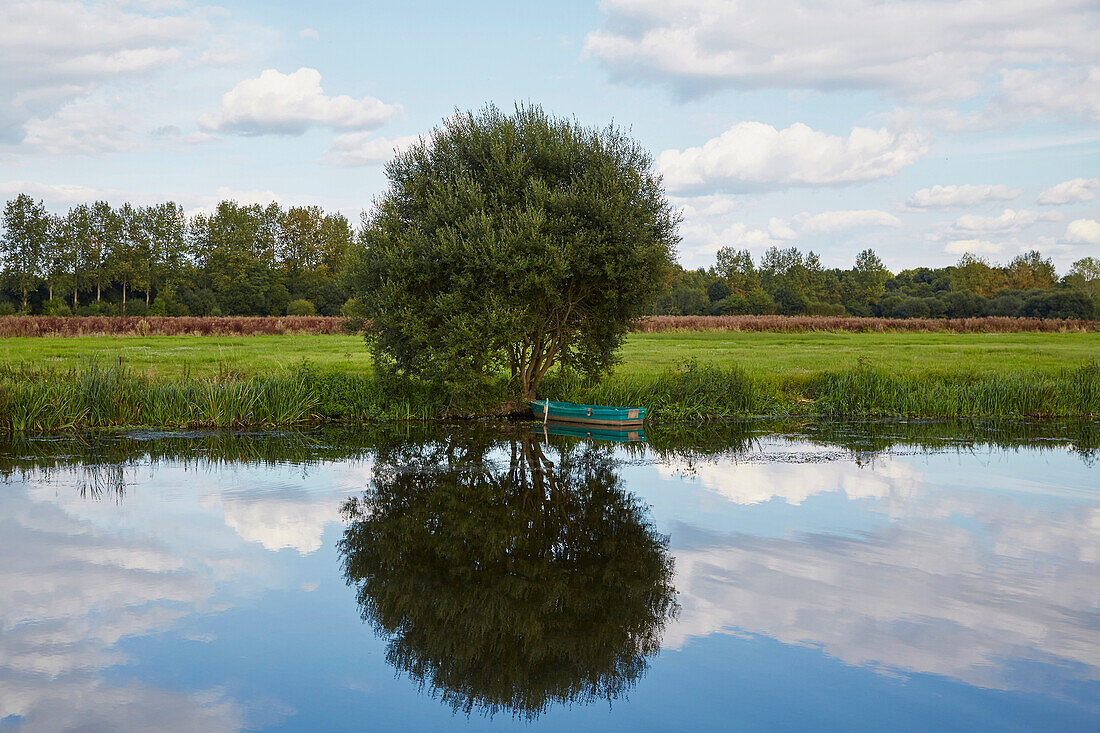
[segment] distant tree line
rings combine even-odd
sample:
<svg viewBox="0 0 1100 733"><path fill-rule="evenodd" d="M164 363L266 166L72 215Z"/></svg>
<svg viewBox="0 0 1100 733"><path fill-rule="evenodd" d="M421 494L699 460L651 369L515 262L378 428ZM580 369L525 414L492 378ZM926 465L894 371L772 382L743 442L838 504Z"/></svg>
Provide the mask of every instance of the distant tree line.
<svg viewBox="0 0 1100 733"><path fill-rule="evenodd" d="M748 251L726 247L718 250L716 266L691 270L677 269L667 290L656 300L654 315L719 315L764 314L948 318L994 316L1086 319L1100 317L1100 260L1089 256L1075 262L1067 274L1059 277L1051 261L1035 250L1018 256L1003 266L967 253L955 265L938 268L917 268L891 273L871 249L860 252L851 269L825 268L813 251L804 255L796 248L770 248L756 263Z"/></svg>
<svg viewBox="0 0 1100 733"><path fill-rule="evenodd" d="M246 205L224 200L211 212L187 217L178 203L114 207L103 201L75 206L64 214L50 214L42 203L23 193L4 205L0 243L4 274L0 283L0 314L29 313L51 315L342 315L350 294L346 271L357 233L345 217L319 208ZM1100 259L1085 256L1060 277L1051 262L1033 250L1001 266L967 253L954 266L888 271L872 249L861 252L850 269L825 268L815 253L772 247L756 262L747 250L723 247L713 267L687 270L677 266L651 311L658 315L720 315L761 314L957 318L989 315L1052 318L1100 318Z"/></svg>
<svg viewBox="0 0 1100 733"><path fill-rule="evenodd" d="M355 232L345 217L312 206L283 208L274 203L264 206L223 201L211 212L186 216L181 205L169 202L148 206L125 205L115 208L103 201L75 206L61 216L49 213L42 202L23 194L5 204L0 250L3 260L0 314L28 313L56 315L338 315L348 298L343 272Z"/></svg>

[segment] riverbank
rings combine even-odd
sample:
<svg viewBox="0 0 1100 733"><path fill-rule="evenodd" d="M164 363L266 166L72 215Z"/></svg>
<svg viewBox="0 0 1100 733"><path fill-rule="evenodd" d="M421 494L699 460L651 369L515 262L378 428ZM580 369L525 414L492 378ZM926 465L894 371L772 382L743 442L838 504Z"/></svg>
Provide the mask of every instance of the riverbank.
<svg viewBox="0 0 1100 733"><path fill-rule="evenodd" d="M584 403L647 406L652 423L694 422L756 416L951 418L979 417L1002 418L1083 417L1100 415L1100 368L1095 363L1054 371L1029 370L999 373L957 370L896 373L863 361L850 369L768 374L693 362L661 370L620 372L595 385L557 374L546 381L540 393L557 399ZM155 377L118 363L90 363L64 373L50 368L4 366L0 371L0 432L26 434L127 426L170 427L245 427L507 416L510 408L493 404L477 415L450 415L427 388L387 391L372 375L341 372L306 364L274 374L247 375L232 371L213 376Z"/></svg>

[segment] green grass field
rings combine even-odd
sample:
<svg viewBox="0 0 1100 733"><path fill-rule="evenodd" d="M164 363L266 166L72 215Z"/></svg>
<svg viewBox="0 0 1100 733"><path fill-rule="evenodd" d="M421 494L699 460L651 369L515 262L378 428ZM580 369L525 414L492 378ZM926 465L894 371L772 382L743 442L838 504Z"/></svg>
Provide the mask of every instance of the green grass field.
<svg viewBox="0 0 1100 733"><path fill-rule="evenodd" d="M669 332L630 334L623 350L619 376L663 369L687 359L723 367L739 365L751 373L796 376L814 372L850 369L863 357L871 364L897 374L964 371L974 373L1058 372L1100 358L1100 333L1009 333L1005 334ZM234 337L170 336L128 337L14 338L0 339L0 364L52 367L65 372L92 357L106 363L121 360L138 372L167 377L189 375L199 377L229 371L248 374L275 374L308 359L323 370L365 374L371 372L370 357L359 336L275 335Z"/></svg>
<svg viewBox="0 0 1100 733"><path fill-rule="evenodd" d="M623 350L624 361L612 375L594 384L573 374L551 373L539 394L589 404L645 405L654 422L691 422L747 416L904 417L1040 417L1100 415L1100 333L1039 334L811 333L678 332L631 335ZM457 405L433 385L411 381L396 389L372 377L369 354L358 336L277 335L236 337L169 336L0 339L0 433L36 433L116 426L270 426L336 421L434 419L467 415L498 416L515 411L502 383L500 394L479 405Z"/></svg>

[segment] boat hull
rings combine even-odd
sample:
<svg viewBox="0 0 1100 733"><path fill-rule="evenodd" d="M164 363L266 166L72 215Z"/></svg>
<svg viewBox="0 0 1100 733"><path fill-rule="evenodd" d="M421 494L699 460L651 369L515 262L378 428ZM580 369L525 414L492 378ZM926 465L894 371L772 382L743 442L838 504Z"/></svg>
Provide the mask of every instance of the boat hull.
<svg viewBox="0 0 1100 733"><path fill-rule="evenodd" d="M531 408L535 417L546 419L556 422L620 428L642 426L646 412L645 408L615 407L548 401L530 401Z"/></svg>

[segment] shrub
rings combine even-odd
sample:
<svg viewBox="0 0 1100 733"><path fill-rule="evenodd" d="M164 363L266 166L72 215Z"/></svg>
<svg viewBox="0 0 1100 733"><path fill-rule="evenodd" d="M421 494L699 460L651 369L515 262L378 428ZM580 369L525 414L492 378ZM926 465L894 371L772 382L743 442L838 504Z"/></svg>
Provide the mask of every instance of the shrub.
<svg viewBox="0 0 1100 733"><path fill-rule="evenodd" d="M289 302L286 309L287 315L294 316L312 316L316 315L316 309L311 301L304 299L297 299Z"/></svg>
<svg viewBox="0 0 1100 733"><path fill-rule="evenodd" d="M0 316L12 316L17 313L17 309L15 305L10 302L7 301L0 303Z"/></svg>
<svg viewBox="0 0 1100 733"><path fill-rule="evenodd" d="M55 297L43 303L42 308L43 314L49 316L72 316L72 310L64 298Z"/></svg>
<svg viewBox="0 0 1100 733"><path fill-rule="evenodd" d="M117 308L112 304L105 301L95 301L78 307L76 314L82 316L113 316L117 315Z"/></svg>

